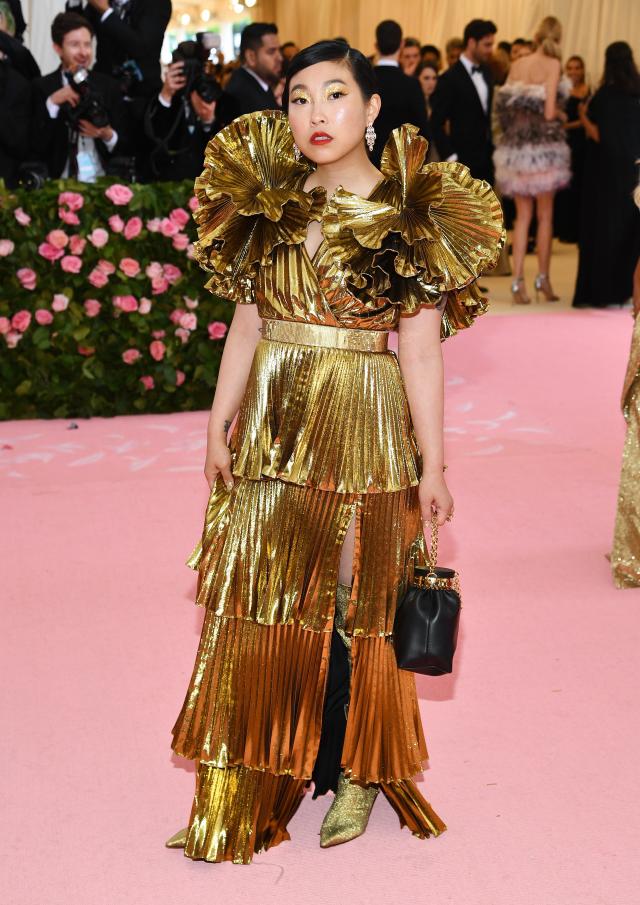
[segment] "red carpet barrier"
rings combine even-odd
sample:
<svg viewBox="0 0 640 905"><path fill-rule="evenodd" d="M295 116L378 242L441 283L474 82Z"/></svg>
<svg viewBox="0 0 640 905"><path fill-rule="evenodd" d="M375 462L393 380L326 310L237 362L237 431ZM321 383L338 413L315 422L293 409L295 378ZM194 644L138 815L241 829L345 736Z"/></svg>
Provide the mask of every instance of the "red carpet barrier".
<svg viewBox="0 0 640 905"><path fill-rule="evenodd" d="M0 419L104 415L201 409L210 406L231 307L205 290L206 276L192 256L196 230L192 215L195 203L191 182L128 186L103 180L93 185L56 181L36 191L0 189Z"/></svg>

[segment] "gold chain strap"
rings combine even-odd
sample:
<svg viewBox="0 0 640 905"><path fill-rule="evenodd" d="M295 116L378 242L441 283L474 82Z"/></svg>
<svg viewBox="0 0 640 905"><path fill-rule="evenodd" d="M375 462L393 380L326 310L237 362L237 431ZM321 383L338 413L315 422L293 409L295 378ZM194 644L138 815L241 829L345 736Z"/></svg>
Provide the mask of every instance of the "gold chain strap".
<svg viewBox="0 0 640 905"><path fill-rule="evenodd" d="M436 576L435 570L437 565L438 549L438 529L437 512L432 513L431 528L431 547L430 551L427 547L423 532L422 530L412 545L409 552L411 567L415 566L416 560L422 558L428 569L428 576Z"/></svg>

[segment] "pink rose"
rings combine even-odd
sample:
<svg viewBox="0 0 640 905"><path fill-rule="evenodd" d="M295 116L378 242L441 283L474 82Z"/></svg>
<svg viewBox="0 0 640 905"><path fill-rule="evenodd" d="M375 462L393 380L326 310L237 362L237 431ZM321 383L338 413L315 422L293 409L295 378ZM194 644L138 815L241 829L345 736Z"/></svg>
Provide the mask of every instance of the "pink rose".
<svg viewBox="0 0 640 905"><path fill-rule="evenodd" d="M9 333L11 328L11 324L10 320L6 317L2 316L0 319L0 335L5 335Z"/></svg>
<svg viewBox="0 0 640 905"><path fill-rule="evenodd" d="M129 278L133 278L139 274L141 270L140 264L135 259L129 258L124 258L120 261L119 266L120 270Z"/></svg>
<svg viewBox="0 0 640 905"><path fill-rule="evenodd" d="M180 386L183 384L185 380L185 376L186 376L184 372L180 370L176 370L176 386Z"/></svg>
<svg viewBox="0 0 640 905"><path fill-rule="evenodd" d="M189 237L184 233L179 233L172 238L172 244L175 249L179 251L185 251L189 244Z"/></svg>
<svg viewBox="0 0 640 905"><path fill-rule="evenodd" d="M61 269L66 272L75 274L79 273L82 268L82 262L81 258L75 255L65 255L60 262Z"/></svg>
<svg viewBox="0 0 640 905"><path fill-rule="evenodd" d="M174 222L168 218L163 218L160 225L160 232L166 237L171 237L180 231L180 227Z"/></svg>
<svg viewBox="0 0 640 905"><path fill-rule="evenodd" d="M131 218L128 220L124 229L125 239L130 240L138 236L142 229L142 222L141 218L136 216Z"/></svg>
<svg viewBox="0 0 640 905"><path fill-rule="evenodd" d="M152 279L152 293L156 295L163 293L169 289L169 281L162 277Z"/></svg>
<svg viewBox="0 0 640 905"><path fill-rule="evenodd" d="M108 282L108 276L100 269L97 266L89 275L88 279L92 286L96 288L101 288L105 286Z"/></svg>
<svg viewBox="0 0 640 905"><path fill-rule="evenodd" d="M196 329L197 323L197 318L195 314L191 312L185 312L180 318L179 323L180 327L191 331Z"/></svg>
<svg viewBox="0 0 640 905"><path fill-rule="evenodd" d="M155 383L153 377L149 376L144 376L140 378L140 380L144 387L146 391L154 389Z"/></svg>
<svg viewBox="0 0 640 905"><path fill-rule="evenodd" d="M150 299L144 297L140 299L138 310L139 314L145 315L149 313L152 307L152 303Z"/></svg>
<svg viewBox="0 0 640 905"><path fill-rule="evenodd" d="M197 210L199 206L199 202L197 197L196 196L192 196L189 200L188 205L190 210L193 211Z"/></svg>
<svg viewBox="0 0 640 905"><path fill-rule="evenodd" d="M182 309L179 308L172 311L169 317L170 321L176 325L180 323L180 319L186 312Z"/></svg>
<svg viewBox="0 0 640 905"><path fill-rule="evenodd" d="M6 343L9 348L15 348L22 339L24 334L16 331L11 331L6 334L5 339Z"/></svg>
<svg viewBox="0 0 640 905"><path fill-rule="evenodd" d="M114 264L102 258L98 263L97 268L103 273L107 276L109 276L116 272L116 268Z"/></svg>
<svg viewBox="0 0 640 905"><path fill-rule="evenodd" d="M81 255L85 248L86 244L86 240L80 236L75 233L70 239L70 250L72 254L77 255Z"/></svg>
<svg viewBox="0 0 640 905"><path fill-rule="evenodd" d="M165 337L166 335L166 331L162 330L157 330L152 332L152 335L154 339L161 339Z"/></svg>
<svg viewBox="0 0 640 905"><path fill-rule="evenodd" d="M113 301L114 306L124 312L129 313L136 311L138 308L138 303L135 297L131 295L126 295L122 296L114 296Z"/></svg>
<svg viewBox="0 0 640 905"><path fill-rule="evenodd" d="M87 299L84 303L85 314L89 317L96 317L99 313L101 309L101 304L98 300L94 299Z"/></svg>
<svg viewBox="0 0 640 905"><path fill-rule="evenodd" d="M48 309L40 308L35 311L35 319L38 324L45 326L51 324L53 320L53 316Z"/></svg>
<svg viewBox="0 0 640 905"><path fill-rule="evenodd" d="M0 242L0 257L5 257L11 254L14 250L15 246L12 240L6 239L2 239Z"/></svg>
<svg viewBox="0 0 640 905"><path fill-rule="evenodd" d="M65 231L61 229L55 229L50 231L47 237L47 242L57 249L65 249L69 242L69 238Z"/></svg>
<svg viewBox="0 0 640 905"><path fill-rule="evenodd" d="M154 340L150 343L149 350L152 358L157 361L161 361L164 357L166 352L166 347L164 343L160 340Z"/></svg>
<svg viewBox="0 0 640 905"><path fill-rule="evenodd" d="M161 219L156 217L148 220L146 225L148 230L153 233L157 233L160 229Z"/></svg>
<svg viewBox="0 0 640 905"><path fill-rule="evenodd" d="M59 293L54 295L51 307L55 312L61 312L67 309L69 304L69 299L65 294Z"/></svg>
<svg viewBox="0 0 640 905"><path fill-rule="evenodd" d="M15 330L21 333L25 332L28 328L31 322L32 317L30 312L23 309L14 314L11 320L11 327Z"/></svg>
<svg viewBox="0 0 640 905"><path fill-rule="evenodd" d="M189 339L191 334L190 331L185 329L181 327L177 327L175 331L175 335L181 340L182 344L186 344Z"/></svg>
<svg viewBox="0 0 640 905"><path fill-rule="evenodd" d="M16 220L20 225L25 226L29 225L31 221L31 217L21 208L23 207L19 207L15 209L14 214Z"/></svg>
<svg viewBox="0 0 640 905"><path fill-rule="evenodd" d="M115 233L120 233L123 231L125 224L123 219L118 215L112 215L108 220L109 225L111 230Z"/></svg>
<svg viewBox="0 0 640 905"><path fill-rule="evenodd" d="M124 205L128 204L133 196L131 189L124 185L120 184L114 184L108 188L105 192L106 197L116 205Z"/></svg>
<svg viewBox="0 0 640 905"><path fill-rule="evenodd" d="M192 309L192 310L197 308L199 304L199 300L190 298L186 296L183 296L183 300L188 309Z"/></svg>
<svg viewBox="0 0 640 905"><path fill-rule="evenodd" d="M72 211L80 210L84 204L84 197L80 194L75 192L65 191L60 194L58 198L58 205L65 205Z"/></svg>
<svg viewBox="0 0 640 905"><path fill-rule="evenodd" d="M60 218L65 224L75 226L79 225L80 221L78 215L74 212L61 207L58 212Z"/></svg>
<svg viewBox="0 0 640 905"><path fill-rule="evenodd" d="M208 325L208 330L209 338L214 340L222 339L226 335L227 331L227 325L222 322L214 321Z"/></svg>
<svg viewBox="0 0 640 905"><path fill-rule="evenodd" d="M122 353L122 359L125 364L130 365L134 364L141 356L140 350L133 348L129 348Z"/></svg>
<svg viewBox="0 0 640 905"><path fill-rule="evenodd" d="M88 237L89 240L95 248L99 249L105 246L109 240L109 235L106 229L98 227L91 232Z"/></svg>
<svg viewBox="0 0 640 905"><path fill-rule="evenodd" d="M182 208L177 208L172 210L168 218L182 229L188 223L191 218L188 212Z"/></svg>
<svg viewBox="0 0 640 905"><path fill-rule="evenodd" d="M87 347L82 345L78 345L77 349L78 353L86 357L93 355L95 352L95 347Z"/></svg>
<svg viewBox="0 0 640 905"><path fill-rule="evenodd" d="M146 267L145 272L147 276L150 279L161 277L163 274L163 270L162 266L159 262L153 261Z"/></svg>
<svg viewBox="0 0 640 905"><path fill-rule="evenodd" d="M195 247L194 243L190 243L187 248L187 257L190 261L191 260L195 259Z"/></svg>
<svg viewBox="0 0 640 905"><path fill-rule="evenodd" d="M43 242L38 248L38 252L42 257L51 262L55 261L64 256L63 250L56 248L48 242Z"/></svg>
<svg viewBox="0 0 640 905"><path fill-rule="evenodd" d="M21 268L17 271L16 275L21 284L24 289L31 290L35 289L37 282L37 274L31 268Z"/></svg>
<svg viewBox="0 0 640 905"><path fill-rule="evenodd" d="M182 276L182 271L177 266L170 264L165 264L163 268L163 274L166 279L172 285L178 281Z"/></svg>

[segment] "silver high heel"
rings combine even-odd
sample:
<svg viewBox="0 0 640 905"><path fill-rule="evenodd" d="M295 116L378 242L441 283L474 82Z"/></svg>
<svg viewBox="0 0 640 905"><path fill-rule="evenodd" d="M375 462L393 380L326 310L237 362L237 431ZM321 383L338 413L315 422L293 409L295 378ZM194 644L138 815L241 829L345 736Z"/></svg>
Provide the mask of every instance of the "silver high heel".
<svg viewBox="0 0 640 905"><path fill-rule="evenodd" d="M514 279L511 285L512 301L515 304L530 304L530 299L527 295L523 276Z"/></svg>
<svg viewBox="0 0 640 905"><path fill-rule="evenodd" d="M559 297L553 292L548 275L540 273L535 277L534 285L536 296L536 302L538 302L538 296L541 291L547 301L558 301Z"/></svg>

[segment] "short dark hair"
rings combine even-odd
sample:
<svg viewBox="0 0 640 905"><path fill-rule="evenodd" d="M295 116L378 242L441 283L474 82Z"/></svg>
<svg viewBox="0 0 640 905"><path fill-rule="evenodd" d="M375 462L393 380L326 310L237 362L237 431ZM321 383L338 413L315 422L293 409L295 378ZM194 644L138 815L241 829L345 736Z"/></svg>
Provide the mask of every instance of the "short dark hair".
<svg viewBox="0 0 640 905"><path fill-rule="evenodd" d="M379 51L382 56L388 56L394 54L399 50L402 40L402 28L395 20L384 20L377 25L376 30L376 43Z"/></svg>
<svg viewBox="0 0 640 905"><path fill-rule="evenodd" d="M282 44L280 48L281 52L284 52L284 50L290 47L296 47L295 42L291 41L288 41L283 44Z"/></svg>
<svg viewBox="0 0 640 905"><path fill-rule="evenodd" d="M246 26L242 32L240 44L240 56L242 60L247 50L257 51L262 45L264 35L269 34L278 35L278 29L276 23L256 22Z"/></svg>
<svg viewBox="0 0 640 905"><path fill-rule="evenodd" d="M512 46L528 46L529 42L527 39L521 38L517 38L512 42Z"/></svg>
<svg viewBox="0 0 640 905"><path fill-rule="evenodd" d="M419 39L412 37L407 37L404 41L404 47L415 47L420 49L421 45Z"/></svg>
<svg viewBox="0 0 640 905"><path fill-rule="evenodd" d="M370 62L359 50L352 48L342 40L323 40L303 49L291 59L288 69L282 101L283 109L287 110L289 102L289 90L292 78L301 71L320 62L339 62L347 66L351 72L365 100L368 101L377 90L374 72Z"/></svg>
<svg viewBox="0 0 640 905"><path fill-rule="evenodd" d="M62 46L66 34L81 28L87 29L93 37L95 32L90 22L81 14L74 12L61 12L54 17L51 27L51 38L54 44L58 46Z"/></svg>
<svg viewBox="0 0 640 905"><path fill-rule="evenodd" d="M497 34L497 27L491 20L475 19L469 22L464 29L463 37L464 47L468 45L470 39L474 39L475 41L479 41L489 35Z"/></svg>
<svg viewBox="0 0 640 905"><path fill-rule="evenodd" d="M509 42L505 40L498 42L498 49L502 50L508 54L511 52L512 44Z"/></svg>
<svg viewBox="0 0 640 905"><path fill-rule="evenodd" d="M426 44L421 47L421 53L423 56L428 53L434 55L440 60L442 55L439 48L434 45Z"/></svg>

